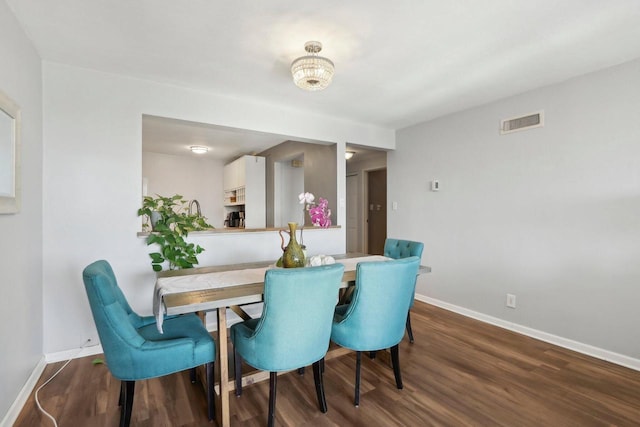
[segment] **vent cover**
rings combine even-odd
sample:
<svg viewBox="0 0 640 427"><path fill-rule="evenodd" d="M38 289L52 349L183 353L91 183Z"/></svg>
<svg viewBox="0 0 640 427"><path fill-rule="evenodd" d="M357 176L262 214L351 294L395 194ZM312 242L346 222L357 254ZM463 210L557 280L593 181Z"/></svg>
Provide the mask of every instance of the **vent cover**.
<svg viewBox="0 0 640 427"><path fill-rule="evenodd" d="M501 122L500 133L503 134L540 127L544 126L544 116L543 111L539 111L528 115L514 118L502 120Z"/></svg>

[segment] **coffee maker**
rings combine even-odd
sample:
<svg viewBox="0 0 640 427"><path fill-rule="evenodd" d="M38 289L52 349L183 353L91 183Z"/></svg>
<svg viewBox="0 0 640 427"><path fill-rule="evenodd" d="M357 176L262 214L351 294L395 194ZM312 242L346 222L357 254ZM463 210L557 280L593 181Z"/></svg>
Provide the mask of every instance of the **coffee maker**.
<svg viewBox="0 0 640 427"><path fill-rule="evenodd" d="M238 212L229 212L225 221L225 227L240 228L244 228L244 226L245 220L244 222L245 213L242 211Z"/></svg>

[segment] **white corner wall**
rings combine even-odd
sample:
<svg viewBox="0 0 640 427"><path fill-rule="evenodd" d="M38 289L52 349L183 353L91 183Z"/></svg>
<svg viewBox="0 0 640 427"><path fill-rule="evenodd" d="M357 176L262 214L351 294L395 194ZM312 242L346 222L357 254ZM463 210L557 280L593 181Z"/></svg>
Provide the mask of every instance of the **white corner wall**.
<svg viewBox="0 0 640 427"><path fill-rule="evenodd" d="M143 314L150 314L154 280L144 239L136 237L141 225L136 213L140 205L142 166L141 153L142 115L147 114L278 134L301 140L311 139L337 143L338 197L344 199L345 177L344 150L346 141L387 149L395 149L395 135L393 131L322 116L301 113L294 105L287 110L269 105L257 104L197 91L46 62L43 66L44 98L44 242L44 353L53 353L77 348L88 338L97 338L81 277L82 269L96 259L107 259L112 265L122 288L134 309ZM281 255L280 240L276 232L221 235L193 238L207 250L199 258L202 266L233 262L277 259ZM344 228L305 233L305 244L324 253L344 252L345 242ZM336 211L339 223L344 223L344 208Z"/></svg>
<svg viewBox="0 0 640 427"><path fill-rule="evenodd" d="M423 262L434 270L420 278L417 293L455 306L639 360L640 344L636 334L640 318L640 148L640 60L622 65L409 128L397 132L397 150L388 154L388 202L398 201L398 211L389 210L389 236L419 240L425 243ZM498 131L500 120L541 110L545 112L545 127L501 136ZM517 295L517 309L505 308L506 293ZM428 191L432 179L440 180L440 192Z"/></svg>
<svg viewBox="0 0 640 427"><path fill-rule="evenodd" d="M0 57L2 61L0 68L0 89L16 102L22 110L22 208L18 214L0 215L0 411L0 424L6 422L10 425L17 414L9 410L42 358L42 341L43 337L42 314L42 94L40 58L4 1L0 1Z"/></svg>

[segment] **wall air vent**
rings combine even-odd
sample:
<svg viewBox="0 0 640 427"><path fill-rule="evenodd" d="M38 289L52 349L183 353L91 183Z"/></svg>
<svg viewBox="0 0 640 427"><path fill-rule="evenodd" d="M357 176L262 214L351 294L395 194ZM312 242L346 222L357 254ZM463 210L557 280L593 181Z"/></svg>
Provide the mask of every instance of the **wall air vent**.
<svg viewBox="0 0 640 427"><path fill-rule="evenodd" d="M544 111L540 111L535 113L524 116L509 119L501 120L500 133L503 134L512 133L512 132L530 129L544 126Z"/></svg>

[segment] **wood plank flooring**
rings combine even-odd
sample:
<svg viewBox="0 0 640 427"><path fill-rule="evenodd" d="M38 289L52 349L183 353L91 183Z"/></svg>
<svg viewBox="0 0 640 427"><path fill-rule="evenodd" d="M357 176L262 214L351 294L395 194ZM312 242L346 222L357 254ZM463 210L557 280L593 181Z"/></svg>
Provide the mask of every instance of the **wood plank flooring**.
<svg viewBox="0 0 640 427"><path fill-rule="evenodd" d="M416 343L410 345L406 337L399 347L404 385L404 390L396 390L388 353L380 352L374 361L363 356L360 408L353 407L355 355L350 354L326 362L325 385L329 411L325 415L318 411L311 368L302 376L291 373L278 377L277 425L293 426L640 426L640 373L470 319L424 303L416 302L411 314ZM120 412L118 405L119 382L112 378L105 365L91 365L92 356L75 360L55 379L39 393L42 405L55 416L60 426L117 426ZM206 399L201 386L190 384L188 372L137 382L131 426L211 426L206 417ZM268 400L268 381L245 387L242 398L231 397L231 422L233 426L262 426L266 423ZM51 422L38 412L32 395L16 421L15 427L51 426ZM48 365L40 381L46 380L62 363Z"/></svg>

